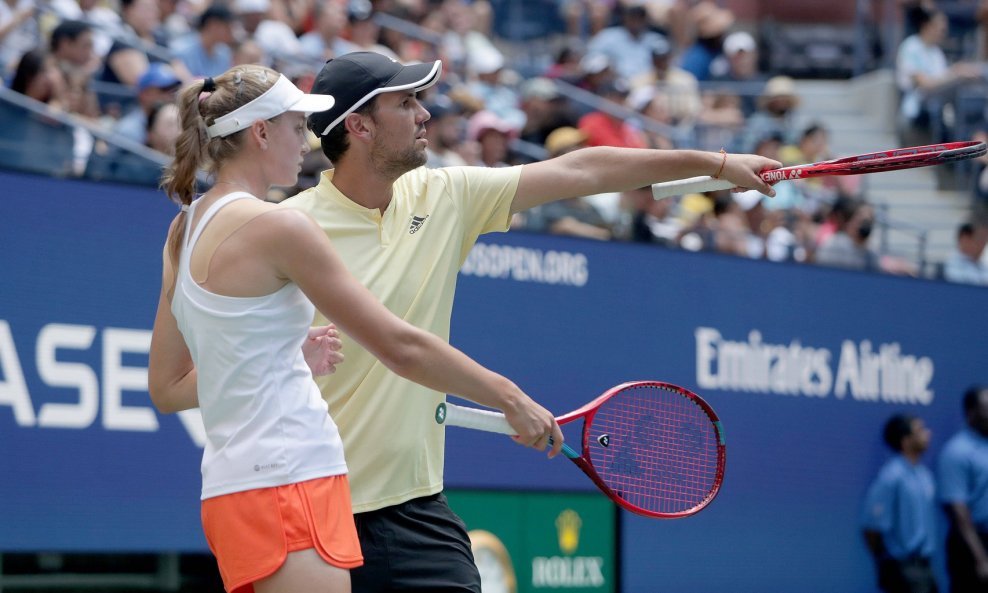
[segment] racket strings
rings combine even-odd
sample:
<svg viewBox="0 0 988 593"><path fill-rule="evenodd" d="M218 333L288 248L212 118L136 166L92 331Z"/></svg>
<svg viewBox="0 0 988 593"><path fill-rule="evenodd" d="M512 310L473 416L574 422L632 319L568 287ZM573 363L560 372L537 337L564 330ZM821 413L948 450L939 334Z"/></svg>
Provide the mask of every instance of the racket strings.
<svg viewBox="0 0 988 593"><path fill-rule="evenodd" d="M716 428L701 406L678 392L656 385L644 385L632 387L609 398L598 410L592 421L588 440L592 464L603 481L626 502L649 512L667 514L683 513L702 504L716 492L723 471L723 451Z"/></svg>

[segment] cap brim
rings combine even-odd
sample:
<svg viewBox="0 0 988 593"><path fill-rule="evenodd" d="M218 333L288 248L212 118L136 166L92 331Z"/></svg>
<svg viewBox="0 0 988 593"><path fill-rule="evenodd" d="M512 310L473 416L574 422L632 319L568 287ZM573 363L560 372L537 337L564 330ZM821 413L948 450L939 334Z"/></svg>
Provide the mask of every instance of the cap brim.
<svg viewBox="0 0 988 593"><path fill-rule="evenodd" d="M441 63L437 60L436 62L407 65L387 83L387 85L381 88L378 93L413 89L417 92L429 88L439 80L439 76L441 72Z"/></svg>
<svg viewBox="0 0 988 593"><path fill-rule="evenodd" d="M305 94L295 103L287 111L299 112L303 112L307 114L322 112L331 109L335 104L335 99L332 95Z"/></svg>

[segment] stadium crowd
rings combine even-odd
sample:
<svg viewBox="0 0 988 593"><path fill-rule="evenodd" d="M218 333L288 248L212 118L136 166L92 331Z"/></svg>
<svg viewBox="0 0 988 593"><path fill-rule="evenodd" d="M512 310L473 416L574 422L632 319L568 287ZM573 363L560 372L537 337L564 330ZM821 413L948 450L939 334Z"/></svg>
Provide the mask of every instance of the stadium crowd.
<svg viewBox="0 0 988 593"><path fill-rule="evenodd" d="M507 166L556 156L586 145L749 151L794 164L830 159L827 124L799 117L800 98L792 78L766 70L757 33L743 28L730 10L711 0L676 0L671 2L566 0L544 3L558 28L537 46L550 54L520 60L517 44L508 44L496 34L498 0L57 0L0 0L0 62L9 88L107 132L169 156L181 126L174 102L177 89L190 80L216 75L237 64L261 63L285 72L300 88L307 89L322 62L352 51L377 51L404 62L443 60L443 81L420 98L428 109L429 166L470 165ZM774 200L755 192L720 192L653 200L648 188L557 202L516 217L515 228L605 240L616 239L780 261L806 262L907 275L928 275L914 263L874 249L876 214L857 178L778 183ZM985 51L976 45L948 56L944 49L954 28L983 38L988 16L988 2L941 3L904 1L902 39L895 62L902 102L899 117L901 139L941 141L988 137L982 93L979 119L970 124L962 115L959 90L985 84ZM988 285L984 250L988 239L986 159L969 176L973 179L971 218L958 229L957 248L936 274L950 280ZM278 188L268 198L279 200L315 183L320 171L331 166L319 150L312 150L297 188ZM75 135L80 175L86 170L86 155L115 149L82 132Z"/></svg>

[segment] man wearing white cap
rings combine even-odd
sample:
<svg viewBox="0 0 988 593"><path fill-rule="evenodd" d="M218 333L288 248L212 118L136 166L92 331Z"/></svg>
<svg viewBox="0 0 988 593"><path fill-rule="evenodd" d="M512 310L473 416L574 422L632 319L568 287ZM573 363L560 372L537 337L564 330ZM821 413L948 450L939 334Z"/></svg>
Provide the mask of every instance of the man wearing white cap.
<svg viewBox="0 0 988 593"><path fill-rule="evenodd" d="M505 168L470 167L426 168L425 122L430 116L416 96L436 83L442 74L440 61L406 66L378 54L359 51L328 61L317 76L312 92L334 95L337 104L330 110L309 117L309 128L321 137L322 150L336 168L324 172L317 186L285 201L282 206L302 209L313 215L331 239L352 273L403 319L447 340L458 270L480 234L508 229L513 214L546 202L582 195L647 186L652 182L713 173L737 185L773 192L755 173L780 164L762 157L686 151L625 150L605 147L578 150L545 162ZM446 395L413 384L394 375L352 342L344 341L345 365L320 386L344 441L350 470L353 506L366 565L352 573L354 590L366 593L393 591L480 592L480 581L463 524L448 507L443 496L444 427L427 421Z"/></svg>
<svg viewBox="0 0 988 593"><path fill-rule="evenodd" d="M767 77L758 70L758 50L756 40L747 31L737 31L730 34L724 39L723 50L726 61L726 71L712 77L713 81L731 83L724 91L738 95L741 109L746 118L751 116L756 111L758 97L762 94Z"/></svg>
<svg viewBox="0 0 988 593"><path fill-rule="evenodd" d="M302 45L290 26L284 22L269 18L271 7L271 0L234 0L234 10L239 16L244 29L250 36L264 51L266 55L278 58L288 58L299 56L302 52Z"/></svg>

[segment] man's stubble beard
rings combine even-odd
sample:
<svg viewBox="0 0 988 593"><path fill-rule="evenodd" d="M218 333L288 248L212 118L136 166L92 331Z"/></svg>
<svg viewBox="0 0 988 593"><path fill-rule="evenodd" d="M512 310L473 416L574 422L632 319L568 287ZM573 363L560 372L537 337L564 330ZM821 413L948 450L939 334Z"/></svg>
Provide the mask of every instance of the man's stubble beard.
<svg viewBox="0 0 988 593"><path fill-rule="evenodd" d="M396 178L427 163L427 154L425 149L414 146L409 147L399 152L388 151L382 147L376 146L371 151L371 159L375 169L387 176Z"/></svg>

